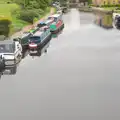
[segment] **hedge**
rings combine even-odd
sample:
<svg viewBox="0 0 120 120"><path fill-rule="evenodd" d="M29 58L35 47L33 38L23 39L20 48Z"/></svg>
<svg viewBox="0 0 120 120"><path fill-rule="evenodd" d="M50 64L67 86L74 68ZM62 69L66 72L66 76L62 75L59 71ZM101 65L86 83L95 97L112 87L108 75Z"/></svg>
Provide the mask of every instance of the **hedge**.
<svg viewBox="0 0 120 120"><path fill-rule="evenodd" d="M38 18L39 16L35 11L29 10L24 11L26 10L24 10L20 12L19 19L26 21L33 24L34 20L34 18Z"/></svg>
<svg viewBox="0 0 120 120"><path fill-rule="evenodd" d="M101 5L101 7L120 7L120 4L115 4L117 5Z"/></svg>
<svg viewBox="0 0 120 120"><path fill-rule="evenodd" d="M120 7L120 4L112 5L99 5L89 4L89 6L96 7L100 7L98 6L103 7Z"/></svg>
<svg viewBox="0 0 120 120"><path fill-rule="evenodd" d="M4 36L8 37L10 32L11 27L11 23L12 23L10 20L6 19L1 19L0 22L0 35L4 35Z"/></svg>

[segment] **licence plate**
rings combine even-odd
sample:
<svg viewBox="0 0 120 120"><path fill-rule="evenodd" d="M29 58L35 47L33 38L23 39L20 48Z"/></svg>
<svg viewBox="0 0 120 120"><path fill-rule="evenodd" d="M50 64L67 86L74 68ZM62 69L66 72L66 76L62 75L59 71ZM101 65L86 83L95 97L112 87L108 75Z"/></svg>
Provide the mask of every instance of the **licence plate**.
<svg viewBox="0 0 120 120"><path fill-rule="evenodd" d="M13 65L14 64L14 60L12 61L5 61L5 65Z"/></svg>
<svg viewBox="0 0 120 120"><path fill-rule="evenodd" d="M37 53L37 51L30 51L30 53Z"/></svg>

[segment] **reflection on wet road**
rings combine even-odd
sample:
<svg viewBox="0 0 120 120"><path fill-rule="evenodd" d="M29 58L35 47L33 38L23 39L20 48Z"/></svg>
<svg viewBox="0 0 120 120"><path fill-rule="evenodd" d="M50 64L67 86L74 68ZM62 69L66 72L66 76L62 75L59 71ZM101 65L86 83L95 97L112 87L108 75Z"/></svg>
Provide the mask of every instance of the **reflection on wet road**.
<svg viewBox="0 0 120 120"><path fill-rule="evenodd" d="M95 25L92 21L92 15L87 14L91 17L87 17L85 13L80 13L76 10L72 8L71 12L63 16L65 23L65 28L62 33L57 37L52 39L47 54L44 54L40 57L36 57L33 59L29 55L23 59L21 63L17 69L16 75L12 76L3 75L0 82L0 119L3 120L120 120L120 115L119 113L120 109L120 104L119 106L120 97L119 93L120 89L120 41L120 31L113 29L109 30L109 31Z"/></svg>

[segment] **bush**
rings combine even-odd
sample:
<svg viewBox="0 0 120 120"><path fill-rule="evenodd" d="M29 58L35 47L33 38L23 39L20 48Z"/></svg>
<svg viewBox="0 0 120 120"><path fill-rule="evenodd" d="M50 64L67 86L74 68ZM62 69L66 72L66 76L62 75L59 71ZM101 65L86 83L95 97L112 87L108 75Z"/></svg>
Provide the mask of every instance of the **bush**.
<svg viewBox="0 0 120 120"><path fill-rule="evenodd" d="M120 7L120 4L115 4L117 5L101 5L101 7Z"/></svg>
<svg viewBox="0 0 120 120"><path fill-rule="evenodd" d="M44 10L40 9L34 9L34 11L40 15L44 14Z"/></svg>
<svg viewBox="0 0 120 120"><path fill-rule="evenodd" d="M26 21L33 24L34 20L34 18L38 18L39 17L38 13L34 12L36 11L29 10L25 10L27 11L21 11L20 14L19 19Z"/></svg>
<svg viewBox="0 0 120 120"><path fill-rule="evenodd" d="M7 19L3 19L5 18L1 19L0 20L0 24L7 25L9 25L13 22L11 20Z"/></svg>
<svg viewBox="0 0 120 120"><path fill-rule="evenodd" d="M0 21L0 34L5 36L8 37L10 32L10 26L12 22L10 22L12 21L6 18L1 18Z"/></svg>

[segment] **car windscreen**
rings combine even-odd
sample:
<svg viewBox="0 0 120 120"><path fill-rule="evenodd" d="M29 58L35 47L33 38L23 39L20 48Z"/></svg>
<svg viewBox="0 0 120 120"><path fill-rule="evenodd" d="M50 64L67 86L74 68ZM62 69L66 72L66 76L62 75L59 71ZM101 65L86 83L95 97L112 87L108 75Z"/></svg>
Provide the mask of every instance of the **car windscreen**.
<svg viewBox="0 0 120 120"><path fill-rule="evenodd" d="M43 27L47 25L44 23L41 24L41 23L36 26L41 27Z"/></svg>
<svg viewBox="0 0 120 120"><path fill-rule="evenodd" d="M39 41L40 39L40 37L38 36L33 36L29 38L29 41L32 42Z"/></svg>
<svg viewBox="0 0 120 120"><path fill-rule="evenodd" d="M57 21L57 17L48 17L48 20L54 20L56 22Z"/></svg>
<svg viewBox="0 0 120 120"><path fill-rule="evenodd" d="M15 49L15 45L13 44L0 44L0 53L14 53Z"/></svg>

